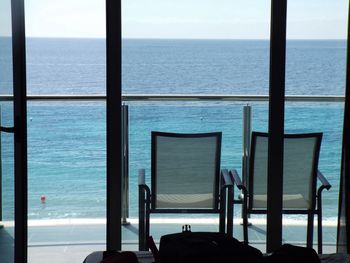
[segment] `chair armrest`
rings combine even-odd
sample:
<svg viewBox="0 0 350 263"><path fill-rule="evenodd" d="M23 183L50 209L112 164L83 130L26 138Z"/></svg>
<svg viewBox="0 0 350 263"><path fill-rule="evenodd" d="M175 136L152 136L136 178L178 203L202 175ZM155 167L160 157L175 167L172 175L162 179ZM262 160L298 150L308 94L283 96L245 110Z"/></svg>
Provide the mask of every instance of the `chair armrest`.
<svg viewBox="0 0 350 263"><path fill-rule="evenodd" d="M221 169L221 174L223 181L224 185L222 186L226 187L229 186L233 186L233 182L232 182L231 178L227 169L223 169L222 171Z"/></svg>
<svg viewBox="0 0 350 263"><path fill-rule="evenodd" d="M322 173L318 170L317 172L317 176L320 181L322 185L321 188L324 189L324 188L328 190L332 187L331 186L327 179L326 179Z"/></svg>
<svg viewBox="0 0 350 263"><path fill-rule="evenodd" d="M243 189L245 190L245 186L243 184L239 175L238 174L237 170L233 169L234 170L230 170L230 172L229 172L232 177L234 182L240 190L244 190Z"/></svg>

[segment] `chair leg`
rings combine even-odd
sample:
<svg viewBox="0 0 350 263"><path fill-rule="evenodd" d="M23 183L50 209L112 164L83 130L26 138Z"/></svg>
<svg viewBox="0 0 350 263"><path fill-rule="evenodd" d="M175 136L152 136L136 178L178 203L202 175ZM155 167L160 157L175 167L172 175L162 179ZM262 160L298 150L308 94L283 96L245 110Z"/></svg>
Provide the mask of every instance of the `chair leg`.
<svg viewBox="0 0 350 263"><path fill-rule="evenodd" d="M219 232L221 233L225 233L226 229L225 230L226 205L226 188L224 188L221 190L219 202L220 209L219 220Z"/></svg>
<svg viewBox="0 0 350 263"><path fill-rule="evenodd" d="M145 243L146 245L145 228L145 193L143 189L139 186L139 251L140 251L146 250Z"/></svg>
<svg viewBox="0 0 350 263"><path fill-rule="evenodd" d="M247 244L248 244L248 221L247 204L247 200L246 196L247 196L245 193L242 205L243 207L242 211L243 213L243 235L244 243Z"/></svg>
<svg viewBox="0 0 350 263"><path fill-rule="evenodd" d="M227 233L229 236L233 236L233 222L234 204L233 197L234 195L233 190L234 192L233 187L229 187L228 190L227 210Z"/></svg>
<svg viewBox="0 0 350 263"><path fill-rule="evenodd" d="M321 198L321 194L319 194L317 200L317 210L318 226L317 225L318 231L318 254L322 254L323 241L322 232L322 209Z"/></svg>
<svg viewBox="0 0 350 263"><path fill-rule="evenodd" d="M307 246L308 248L312 248L313 246L313 239L314 223L314 213L311 211L310 210L308 216L307 233Z"/></svg>
<svg viewBox="0 0 350 263"><path fill-rule="evenodd" d="M147 243L149 236L150 238L150 201L150 196L151 195L147 194L146 203L145 222L145 250L149 251L148 241Z"/></svg>
<svg viewBox="0 0 350 263"><path fill-rule="evenodd" d="M323 240L322 233L322 215L320 210L317 217L318 217L318 254L322 254L323 241L322 238Z"/></svg>
<svg viewBox="0 0 350 263"><path fill-rule="evenodd" d="M248 221L247 216L243 218L243 231L244 243L247 244L248 244Z"/></svg>

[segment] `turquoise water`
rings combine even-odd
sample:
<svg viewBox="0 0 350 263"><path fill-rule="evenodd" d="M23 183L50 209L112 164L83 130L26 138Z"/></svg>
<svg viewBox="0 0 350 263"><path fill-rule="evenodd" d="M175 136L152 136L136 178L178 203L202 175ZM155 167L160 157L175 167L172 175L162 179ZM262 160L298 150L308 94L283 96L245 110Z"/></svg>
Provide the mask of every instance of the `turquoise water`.
<svg viewBox="0 0 350 263"><path fill-rule="evenodd" d="M105 217L106 190L105 185L106 160L105 149L105 102L28 102L29 219L72 218L92 218ZM269 43L265 41L185 40L123 40L123 93L153 93L174 94L178 93L217 94L268 94ZM222 167L241 169L242 129L242 108L247 102L211 102L129 102L130 130L130 217L137 217L137 169L146 168L149 176L150 158L150 132L154 130L184 132L223 131ZM105 94L105 57L104 40L82 39L27 39L28 94ZM288 41L287 53L286 92L291 95L343 95L345 79L345 41ZM324 195L324 215L328 218L335 218L337 214L338 185L343 107L342 103L286 103L286 132L324 132L319 168L333 184L332 190ZM3 172L3 200L4 218L13 218L13 173L12 152L13 142L11 136L3 135L2 140ZM267 131L268 105L264 102L248 102L253 108L253 130ZM11 104L2 103L2 118L4 124L11 124ZM10 93L7 83L11 83L6 74L0 74L1 94ZM39 198L46 195L46 203L42 204ZM6 56L0 63L6 63Z"/></svg>

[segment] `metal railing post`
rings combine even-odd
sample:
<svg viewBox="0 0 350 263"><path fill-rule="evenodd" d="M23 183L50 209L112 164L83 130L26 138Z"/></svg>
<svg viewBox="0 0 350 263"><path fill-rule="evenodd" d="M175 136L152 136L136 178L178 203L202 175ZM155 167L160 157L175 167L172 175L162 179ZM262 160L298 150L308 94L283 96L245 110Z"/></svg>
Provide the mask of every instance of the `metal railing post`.
<svg viewBox="0 0 350 263"><path fill-rule="evenodd" d="M247 104L246 106L243 106L243 131L242 138L243 142L242 147L243 145L242 164L242 173L243 183L246 188L248 184L248 180L249 166L248 161L250 153L251 135L252 126L251 111L251 106Z"/></svg>
<svg viewBox="0 0 350 263"><path fill-rule="evenodd" d="M128 109L128 105L124 104L122 106L122 151L123 149L122 158L123 158L122 163L122 225L126 225L130 223L126 220L129 216L129 130Z"/></svg>
<svg viewBox="0 0 350 263"><path fill-rule="evenodd" d="M242 139L243 143L242 144L242 181L244 186L248 188L248 183L249 177L248 179L249 171L249 163L250 149L251 141L252 123L251 110L251 106L247 104L246 106L243 106L243 120ZM243 216L243 205L242 207L242 211L241 215Z"/></svg>

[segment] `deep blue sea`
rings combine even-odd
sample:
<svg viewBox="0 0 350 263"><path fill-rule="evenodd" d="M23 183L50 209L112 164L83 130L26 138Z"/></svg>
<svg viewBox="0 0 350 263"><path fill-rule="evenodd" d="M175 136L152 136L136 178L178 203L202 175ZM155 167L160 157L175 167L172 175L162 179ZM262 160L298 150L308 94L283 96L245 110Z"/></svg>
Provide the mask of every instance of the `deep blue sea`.
<svg viewBox="0 0 350 263"><path fill-rule="evenodd" d="M105 102L61 102L29 101L28 109L29 219L78 218L103 218L106 214L106 173ZM158 93L167 94L268 94L269 68L269 41L263 40L148 40L128 39L123 41L123 84L122 89L124 94ZM137 217L137 169L146 167L149 177L150 157L150 134L152 130L186 132L223 131L222 155L222 168L241 168L242 144L242 107L247 104L253 105L253 130L267 131L268 111L267 102L248 102L198 101L194 102L129 102L130 140L130 217ZM27 42L27 81L29 94L105 94L106 59L105 61L105 39L51 39L29 38ZM344 95L346 42L342 40L290 40L287 44L286 95ZM286 102L285 132L324 132L319 168L334 186L323 196L324 216L333 220L337 215L343 109L343 103L324 103ZM13 137L2 133L3 212L6 220L13 218ZM9 39L0 38L0 94L11 94L11 54ZM12 105L8 102L2 102L2 125L12 125ZM46 195L46 203L42 204L39 198ZM240 209L234 210L238 217Z"/></svg>

